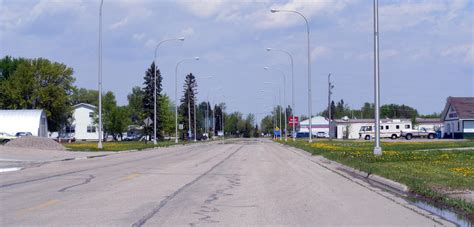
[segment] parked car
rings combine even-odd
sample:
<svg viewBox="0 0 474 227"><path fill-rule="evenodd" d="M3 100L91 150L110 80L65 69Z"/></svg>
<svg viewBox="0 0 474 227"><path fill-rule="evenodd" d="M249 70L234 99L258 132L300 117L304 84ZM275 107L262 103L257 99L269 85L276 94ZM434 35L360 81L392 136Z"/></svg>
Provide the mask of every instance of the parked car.
<svg viewBox="0 0 474 227"><path fill-rule="evenodd" d="M17 137L10 134L4 132L0 132L0 142L7 142L11 140L16 139Z"/></svg>
<svg viewBox="0 0 474 227"><path fill-rule="evenodd" d="M30 132L17 132L15 136L19 138L21 137L28 136L32 136L32 133Z"/></svg>
<svg viewBox="0 0 474 227"><path fill-rule="evenodd" d="M138 141L143 137L140 135L128 135L124 137L121 139L124 141Z"/></svg>
<svg viewBox="0 0 474 227"><path fill-rule="evenodd" d="M316 137L319 138L323 138L327 137L325 132L317 132Z"/></svg>
<svg viewBox="0 0 474 227"><path fill-rule="evenodd" d="M64 135L60 136L59 136L53 139L56 141L62 143L71 143L76 141L76 138L72 136Z"/></svg>
<svg viewBox="0 0 474 227"><path fill-rule="evenodd" d="M402 130L401 135L401 137L405 137L407 140L411 140L412 138L417 137L415 138L425 137L429 139L435 139L436 137L436 132L432 130L429 130L423 127L417 130Z"/></svg>
<svg viewBox="0 0 474 227"><path fill-rule="evenodd" d="M309 132L297 132L296 134L296 138L309 138Z"/></svg>

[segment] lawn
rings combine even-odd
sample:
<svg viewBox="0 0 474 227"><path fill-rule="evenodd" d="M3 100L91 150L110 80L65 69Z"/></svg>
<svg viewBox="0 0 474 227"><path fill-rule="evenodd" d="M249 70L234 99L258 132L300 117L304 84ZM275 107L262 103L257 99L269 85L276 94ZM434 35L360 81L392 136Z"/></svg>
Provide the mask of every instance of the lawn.
<svg viewBox="0 0 474 227"><path fill-rule="evenodd" d="M474 204L461 200L449 198L442 194L450 191L463 190L467 190L474 191L474 149L442 151L435 149L469 147L474 147L474 141L467 141L445 142L441 141L419 142L386 142L381 144L383 151L383 156L375 156L372 154L373 150L373 142L350 141L337 141L319 140L310 144L302 140L298 140L295 142L289 141L285 144L303 149L315 155L321 155L327 158L366 172L379 175L407 185L411 191L428 199L439 204L452 207L465 214L471 219L474 217Z"/></svg>
<svg viewBox="0 0 474 227"><path fill-rule="evenodd" d="M111 142L103 142L103 149L99 150L97 147L97 142L83 142L69 143L63 144L67 149L75 151L114 151L135 150L141 150L149 148L158 147L165 147L176 144L174 141L163 141L159 142L155 145L151 142L146 143L142 141L115 141Z"/></svg>

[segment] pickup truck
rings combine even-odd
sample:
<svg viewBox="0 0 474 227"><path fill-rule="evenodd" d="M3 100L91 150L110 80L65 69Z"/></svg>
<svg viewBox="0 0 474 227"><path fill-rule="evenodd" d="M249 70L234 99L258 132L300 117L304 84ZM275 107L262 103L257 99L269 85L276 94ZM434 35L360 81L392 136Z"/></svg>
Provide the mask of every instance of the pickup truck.
<svg viewBox="0 0 474 227"><path fill-rule="evenodd" d="M401 131L401 137L405 137L408 140L410 140L415 137L419 138L421 137L425 137L429 139L433 139L436 138L436 132L432 130L429 130L425 128L421 128L417 130L405 130Z"/></svg>

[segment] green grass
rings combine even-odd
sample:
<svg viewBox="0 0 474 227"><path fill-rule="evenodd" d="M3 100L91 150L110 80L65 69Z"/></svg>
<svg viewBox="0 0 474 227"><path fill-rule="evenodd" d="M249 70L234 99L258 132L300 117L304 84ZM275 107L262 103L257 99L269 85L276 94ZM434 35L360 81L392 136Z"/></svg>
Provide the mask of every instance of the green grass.
<svg viewBox="0 0 474 227"><path fill-rule="evenodd" d="M427 198L436 203L452 207L465 214L471 219L474 217L474 204L461 200L449 198L443 195L443 192L456 190L469 190L474 191L474 149L462 150L441 151L435 149L470 147L474 147L474 141L467 141L445 142L441 141L419 142L388 142L382 143L383 152L383 156L375 156L372 154L373 150L373 142L348 141L330 141L326 140L314 142L310 144L302 140L298 140L295 142L289 141L285 144L306 150L314 155L321 155L327 158L366 172L382 176L404 184L408 186L412 192Z"/></svg>
<svg viewBox="0 0 474 227"><path fill-rule="evenodd" d="M74 151L114 151L135 150L141 150L149 148L158 147L165 147L170 146L175 144L175 141L163 141L159 142L155 145L151 142L146 143L142 141L115 141L111 142L103 142L103 149L99 150L97 147L97 142L81 142L62 144L68 149Z"/></svg>

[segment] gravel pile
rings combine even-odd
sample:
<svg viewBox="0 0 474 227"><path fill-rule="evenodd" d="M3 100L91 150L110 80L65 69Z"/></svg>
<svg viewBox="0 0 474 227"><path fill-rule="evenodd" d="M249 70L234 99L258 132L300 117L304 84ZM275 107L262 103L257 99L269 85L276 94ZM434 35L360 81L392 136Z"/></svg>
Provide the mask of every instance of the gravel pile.
<svg viewBox="0 0 474 227"><path fill-rule="evenodd" d="M5 144L5 146L17 147L28 148L33 148L47 150L66 150L63 146L52 139L50 138L46 138L31 136L26 136L24 137L23 137L12 140Z"/></svg>

